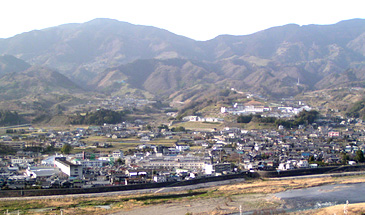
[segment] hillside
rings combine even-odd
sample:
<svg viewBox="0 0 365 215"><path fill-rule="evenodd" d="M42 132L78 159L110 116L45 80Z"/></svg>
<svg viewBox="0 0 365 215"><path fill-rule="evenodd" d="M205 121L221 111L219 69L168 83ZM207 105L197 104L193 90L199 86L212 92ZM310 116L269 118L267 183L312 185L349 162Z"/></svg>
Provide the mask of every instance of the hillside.
<svg viewBox="0 0 365 215"><path fill-rule="evenodd" d="M277 97L294 96L304 92L344 86L364 86L365 38L365 20L357 19L344 21L331 25L308 25L302 26L291 24L272 28L249 35L240 36L222 35L208 41L196 41L155 27L136 25L109 19L96 19L85 23L64 25L20 34L11 38L0 40L0 54L11 54L33 65L45 66L58 71L82 86L86 86L91 90L96 90L115 94L134 93L174 99L178 95L187 99L197 95L196 91L203 95L203 91L215 87L222 88L233 87L239 90Z"/></svg>
<svg viewBox="0 0 365 215"><path fill-rule="evenodd" d="M93 80L94 87L99 90L107 90L110 92L117 92L126 85L131 88L137 88L148 92L154 95L167 97L183 89L187 90L201 84L216 84L221 78L209 64L183 59L171 59L163 60L151 59L149 60L138 60L132 63L109 69L102 73Z"/></svg>
<svg viewBox="0 0 365 215"><path fill-rule="evenodd" d="M108 19L96 19L89 22L78 24L67 24L42 30L28 32L0 41L0 48L1 52L16 56L28 62L56 69L67 76L85 82L90 81L89 77L92 77L106 68L113 66L118 66L124 63L132 62L137 59L158 58L181 57L191 56L195 49L194 45L195 41L184 37L173 34L165 30L147 26L134 25L124 22Z"/></svg>
<svg viewBox="0 0 365 215"><path fill-rule="evenodd" d="M5 74L13 72L20 72L25 70L29 68L30 66L29 64L24 61L17 58L13 56L9 55L3 55L1 56L0 57L0 77L4 75Z"/></svg>
<svg viewBox="0 0 365 215"><path fill-rule="evenodd" d="M45 95L50 93L63 94L71 94L77 92L82 92L84 91L67 78L59 73L44 67L37 66L33 66L24 71L18 72L13 72L5 74L0 80L0 98L3 100L10 100L23 98L29 96Z"/></svg>

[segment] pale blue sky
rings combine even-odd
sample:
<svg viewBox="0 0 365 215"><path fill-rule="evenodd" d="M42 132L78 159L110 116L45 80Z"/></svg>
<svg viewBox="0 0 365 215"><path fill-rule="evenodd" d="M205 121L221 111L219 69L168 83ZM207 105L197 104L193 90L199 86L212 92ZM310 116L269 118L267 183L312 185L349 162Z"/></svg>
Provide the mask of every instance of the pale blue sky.
<svg viewBox="0 0 365 215"><path fill-rule="evenodd" d="M241 35L246 35L275 26L284 25L290 23L295 23L300 25L315 24L333 24L339 21L355 18L365 18L365 0L262 0L178 0L104 0L100 1L90 0L1 0L0 5L0 38L7 38L17 34L37 29L41 29L67 23L82 23L97 18L110 18L135 24L155 26L196 40L208 40L222 34Z"/></svg>

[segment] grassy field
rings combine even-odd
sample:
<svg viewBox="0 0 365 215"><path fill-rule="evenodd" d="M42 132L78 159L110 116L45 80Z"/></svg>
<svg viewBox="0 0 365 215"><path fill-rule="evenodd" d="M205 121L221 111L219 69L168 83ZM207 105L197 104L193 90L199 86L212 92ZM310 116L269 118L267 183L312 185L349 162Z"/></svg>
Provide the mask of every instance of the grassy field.
<svg viewBox="0 0 365 215"><path fill-rule="evenodd" d="M181 126L185 128L185 129L197 131L211 131L215 128L217 129L221 129L225 126L224 125L223 123L218 123L200 122L180 122L182 123L177 123L172 126L173 127L179 127Z"/></svg>
<svg viewBox="0 0 365 215"><path fill-rule="evenodd" d="M163 194L118 195L98 197L72 197L37 200L20 200L0 201L0 214L4 213L8 210L9 212L20 211L20 214L55 214L55 211L63 210L64 214L88 214L90 215L111 213L121 211L130 212L127 214L141 214L141 211L148 210L149 207L159 207L162 212L164 208L174 206L179 207L196 204L200 205L200 211L202 205L207 205L206 208L207 213L198 213L201 214L221 214L237 212L240 205L244 206L244 210L275 210L281 206L280 200L276 199L269 199L267 195L287 190L305 188L329 184L365 183L365 176L352 176L352 177L295 179L289 180L251 180L241 183L191 191L185 191ZM333 211L340 215L343 210L343 205L322 209L302 212L299 214L328 214ZM364 204L348 205L349 214L360 214L365 212ZM105 206L107 209L99 207ZM193 211L193 206L190 210Z"/></svg>
<svg viewBox="0 0 365 215"><path fill-rule="evenodd" d="M338 214L344 214L344 208L346 207L348 215L361 215L365 213L365 203L360 203L356 204L350 204L346 206L344 205L338 205L325 208L316 210L304 211L300 214L306 215L313 214L319 215Z"/></svg>

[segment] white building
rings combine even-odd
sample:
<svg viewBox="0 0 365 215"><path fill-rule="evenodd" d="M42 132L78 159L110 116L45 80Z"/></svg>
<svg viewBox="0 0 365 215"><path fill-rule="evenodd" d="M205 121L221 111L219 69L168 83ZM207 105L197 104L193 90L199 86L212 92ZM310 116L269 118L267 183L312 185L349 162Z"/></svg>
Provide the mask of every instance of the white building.
<svg viewBox="0 0 365 215"><path fill-rule="evenodd" d="M218 173L222 173L231 171L231 164L229 163L218 163L216 164L205 164L204 167L205 174L212 175L210 174Z"/></svg>
<svg viewBox="0 0 365 215"><path fill-rule="evenodd" d="M188 145L176 145L176 149L181 152L181 151L185 151L190 150L190 146Z"/></svg>
<svg viewBox="0 0 365 215"><path fill-rule="evenodd" d="M33 158L26 158L22 157L24 158L17 158L11 159L11 162L14 166L15 164L19 165L28 164L33 162L34 161Z"/></svg>
<svg viewBox="0 0 365 215"><path fill-rule="evenodd" d="M57 174L58 173L58 169L57 168L49 167L28 167L26 171L26 175L32 178L40 178L45 177L47 178Z"/></svg>
<svg viewBox="0 0 365 215"><path fill-rule="evenodd" d="M162 167L169 168L179 168L191 170L201 170L203 169L206 162L207 161L203 158L199 157L175 156L162 156L158 157L152 156L144 159L137 163L142 167L145 168L158 168Z"/></svg>
<svg viewBox="0 0 365 215"><path fill-rule="evenodd" d="M116 160L123 158L124 154L123 151L122 151L119 149L115 150L112 152L112 157Z"/></svg>
<svg viewBox="0 0 365 215"><path fill-rule="evenodd" d="M54 164L64 173L70 177L75 178L81 179L83 176L83 168L81 165L77 165L70 162L65 159L67 158L55 158L55 160Z"/></svg>
<svg viewBox="0 0 365 215"><path fill-rule="evenodd" d="M83 160L74 160L73 164L74 163L78 165L81 165L83 167L100 167L105 166L103 165L109 163L109 161L99 160L100 159L95 160L85 159Z"/></svg>
<svg viewBox="0 0 365 215"><path fill-rule="evenodd" d="M300 160L297 165L298 168L308 168L309 167L309 163L308 160Z"/></svg>

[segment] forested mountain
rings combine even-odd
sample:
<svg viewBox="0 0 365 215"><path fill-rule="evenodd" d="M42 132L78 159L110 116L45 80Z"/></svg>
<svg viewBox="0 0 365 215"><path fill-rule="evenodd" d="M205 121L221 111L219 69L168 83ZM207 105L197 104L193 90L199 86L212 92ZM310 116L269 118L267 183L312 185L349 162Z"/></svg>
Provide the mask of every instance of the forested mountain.
<svg viewBox="0 0 365 215"><path fill-rule="evenodd" d="M11 100L18 99L29 96L45 95L49 93L64 94L71 94L77 92L83 92L83 90L78 86L63 75L59 73L48 68L37 66L33 66L23 71L14 72L8 73L4 75L0 79L0 99L5 100Z"/></svg>
<svg viewBox="0 0 365 215"><path fill-rule="evenodd" d="M123 94L131 89L138 89L156 96L173 97L178 94L186 99L204 91L213 87L224 88L229 87L278 97L295 95L304 91L345 86L364 87L365 61L365 20L357 19L344 21L331 25L311 25L301 26L293 24L271 28L249 35L242 36L222 35L208 41L196 41L155 27L136 25L109 19L96 19L89 22L80 24L67 24L42 30L28 32L6 39L0 40L0 54L14 55L30 64L48 67L60 72L84 88L106 92ZM9 67L1 67L0 73L9 73Z"/></svg>
<svg viewBox="0 0 365 215"><path fill-rule="evenodd" d="M9 55L2 55L4 56L0 56L0 77L8 73L15 72L20 72L25 70L29 68L30 66L29 64L24 61L17 58L13 56Z"/></svg>

